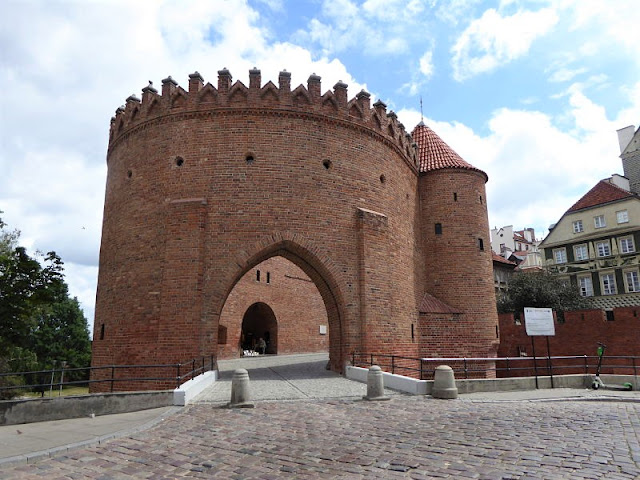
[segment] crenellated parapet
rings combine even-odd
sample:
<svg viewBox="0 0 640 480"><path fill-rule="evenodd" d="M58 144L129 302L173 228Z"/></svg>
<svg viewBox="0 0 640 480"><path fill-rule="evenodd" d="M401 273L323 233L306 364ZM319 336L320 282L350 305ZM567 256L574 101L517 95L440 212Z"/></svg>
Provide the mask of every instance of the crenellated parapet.
<svg viewBox="0 0 640 480"><path fill-rule="evenodd" d="M371 135L391 145L404 156L407 162L414 167L419 167L418 147L392 110L388 112L385 104L379 100L371 105L371 95L363 90L349 100L347 84L340 81L322 95L321 77L315 74L309 76L306 87L302 84L292 89L290 72L284 71L279 72L277 87L271 80L263 85L260 70L255 68L249 71L249 87L239 81L233 83L231 74L226 68L218 71L217 87L205 81L198 71L189 75L188 91L184 89L170 76L162 80L162 87L160 93L151 83L142 89L142 99L132 95L127 98L124 106L118 108L111 120L109 140L109 149L123 137L150 122L161 121L168 117L179 120L182 115L208 115L240 110L259 111L264 114L314 117L369 131Z"/></svg>

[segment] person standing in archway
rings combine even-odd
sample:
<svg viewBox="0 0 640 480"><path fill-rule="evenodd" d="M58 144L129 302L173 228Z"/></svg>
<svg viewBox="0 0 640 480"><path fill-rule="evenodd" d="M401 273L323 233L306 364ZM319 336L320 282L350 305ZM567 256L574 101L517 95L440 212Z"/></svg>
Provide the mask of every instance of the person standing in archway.
<svg viewBox="0 0 640 480"><path fill-rule="evenodd" d="M263 337L260 337L258 341L258 343L257 347L259 352L264 355L266 351L266 343Z"/></svg>

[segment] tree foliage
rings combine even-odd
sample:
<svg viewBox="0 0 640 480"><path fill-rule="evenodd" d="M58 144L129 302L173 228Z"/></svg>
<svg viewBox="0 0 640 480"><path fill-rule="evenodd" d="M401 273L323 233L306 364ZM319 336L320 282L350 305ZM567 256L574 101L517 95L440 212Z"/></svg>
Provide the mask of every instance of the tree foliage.
<svg viewBox="0 0 640 480"><path fill-rule="evenodd" d="M525 307L546 308L551 308L557 312L562 313L566 311L589 308L591 304L590 299L581 296L577 287L547 272L529 272L513 275L509 283L508 290L498 300L498 311L502 313L523 312Z"/></svg>
<svg viewBox="0 0 640 480"><path fill-rule="evenodd" d="M65 361L71 367L87 367L90 363L90 342L87 322L77 300L69 297L68 288L64 280L62 259L52 251L34 258L29 255L24 247L18 245L19 231L7 231L6 225L0 217L0 372L10 372L49 369Z"/></svg>

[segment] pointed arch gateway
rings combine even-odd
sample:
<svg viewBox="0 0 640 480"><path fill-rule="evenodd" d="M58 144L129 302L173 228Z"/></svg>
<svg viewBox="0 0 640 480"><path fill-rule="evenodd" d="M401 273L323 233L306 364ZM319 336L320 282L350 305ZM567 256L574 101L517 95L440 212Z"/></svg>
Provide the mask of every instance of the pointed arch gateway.
<svg viewBox="0 0 640 480"><path fill-rule="evenodd" d="M235 272L226 283L225 293L218 305L212 305L219 333L221 328L227 329L220 322L222 311L233 289L244 275L262 263L274 257L281 257L292 263L303 271L313 283L321 297L326 313L328 324L330 365L332 370L341 372L346 358L343 349L343 314L341 310L342 296L336 280L335 270L329 258L321 259L309 249L292 240L282 240L267 246L257 245L257 253L246 254L244 262L235 261ZM267 309L274 315L272 320L267 319L267 323L275 322L277 336L277 317L272 311L270 306L262 302L256 302L244 313L256 316L262 316L263 320L269 316ZM273 339L271 339L270 352L274 353ZM256 308L253 314L248 311L252 308ZM265 306L253 307L261 303ZM245 325L243 316L243 330ZM247 325L251 325L250 319Z"/></svg>

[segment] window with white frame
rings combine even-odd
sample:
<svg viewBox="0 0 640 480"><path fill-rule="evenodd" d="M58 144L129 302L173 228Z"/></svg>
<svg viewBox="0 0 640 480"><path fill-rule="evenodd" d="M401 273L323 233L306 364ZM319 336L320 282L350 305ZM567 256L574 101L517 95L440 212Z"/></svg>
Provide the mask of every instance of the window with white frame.
<svg viewBox="0 0 640 480"><path fill-rule="evenodd" d="M595 228L602 228L606 227L606 224L604 215L599 215L595 217L594 218L594 222Z"/></svg>
<svg viewBox="0 0 640 480"><path fill-rule="evenodd" d="M602 257L611 255L611 250L609 241L607 240L608 241L597 242L596 245L597 255L598 257Z"/></svg>
<svg viewBox="0 0 640 480"><path fill-rule="evenodd" d="M633 236L629 236L627 237L623 237L619 239L620 253L631 253L635 251L634 241L633 240Z"/></svg>
<svg viewBox="0 0 640 480"><path fill-rule="evenodd" d="M638 270L634 270L625 272L625 280L627 292L631 293L632 292L640 292L640 278Z"/></svg>
<svg viewBox="0 0 640 480"><path fill-rule="evenodd" d="M588 249L586 244L580 244L582 245L578 245L574 246L574 256L576 261L588 260Z"/></svg>
<svg viewBox="0 0 640 480"><path fill-rule="evenodd" d="M567 263L567 258L566 249L564 248L558 248L560 249L555 249L553 250L555 262L556 264Z"/></svg>
<svg viewBox="0 0 640 480"><path fill-rule="evenodd" d="M617 293L616 288L615 279L615 275L612 273L600 274L602 291L603 295L613 295Z"/></svg>
<svg viewBox="0 0 640 480"><path fill-rule="evenodd" d="M573 221L573 232L575 233L579 233L583 232L583 225L582 220L575 220L577 221Z"/></svg>
<svg viewBox="0 0 640 480"><path fill-rule="evenodd" d="M617 222L619 224L624 223L628 223L629 219L628 218L628 212L627 210L624 210L616 212Z"/></svg>
<svg viewBox="0 0 640 480"><path fill-rule="evenodd" d="M585 276L580 278L579 276L578 281L581 296L593 296L593 286L591 276Z"/></svg>

